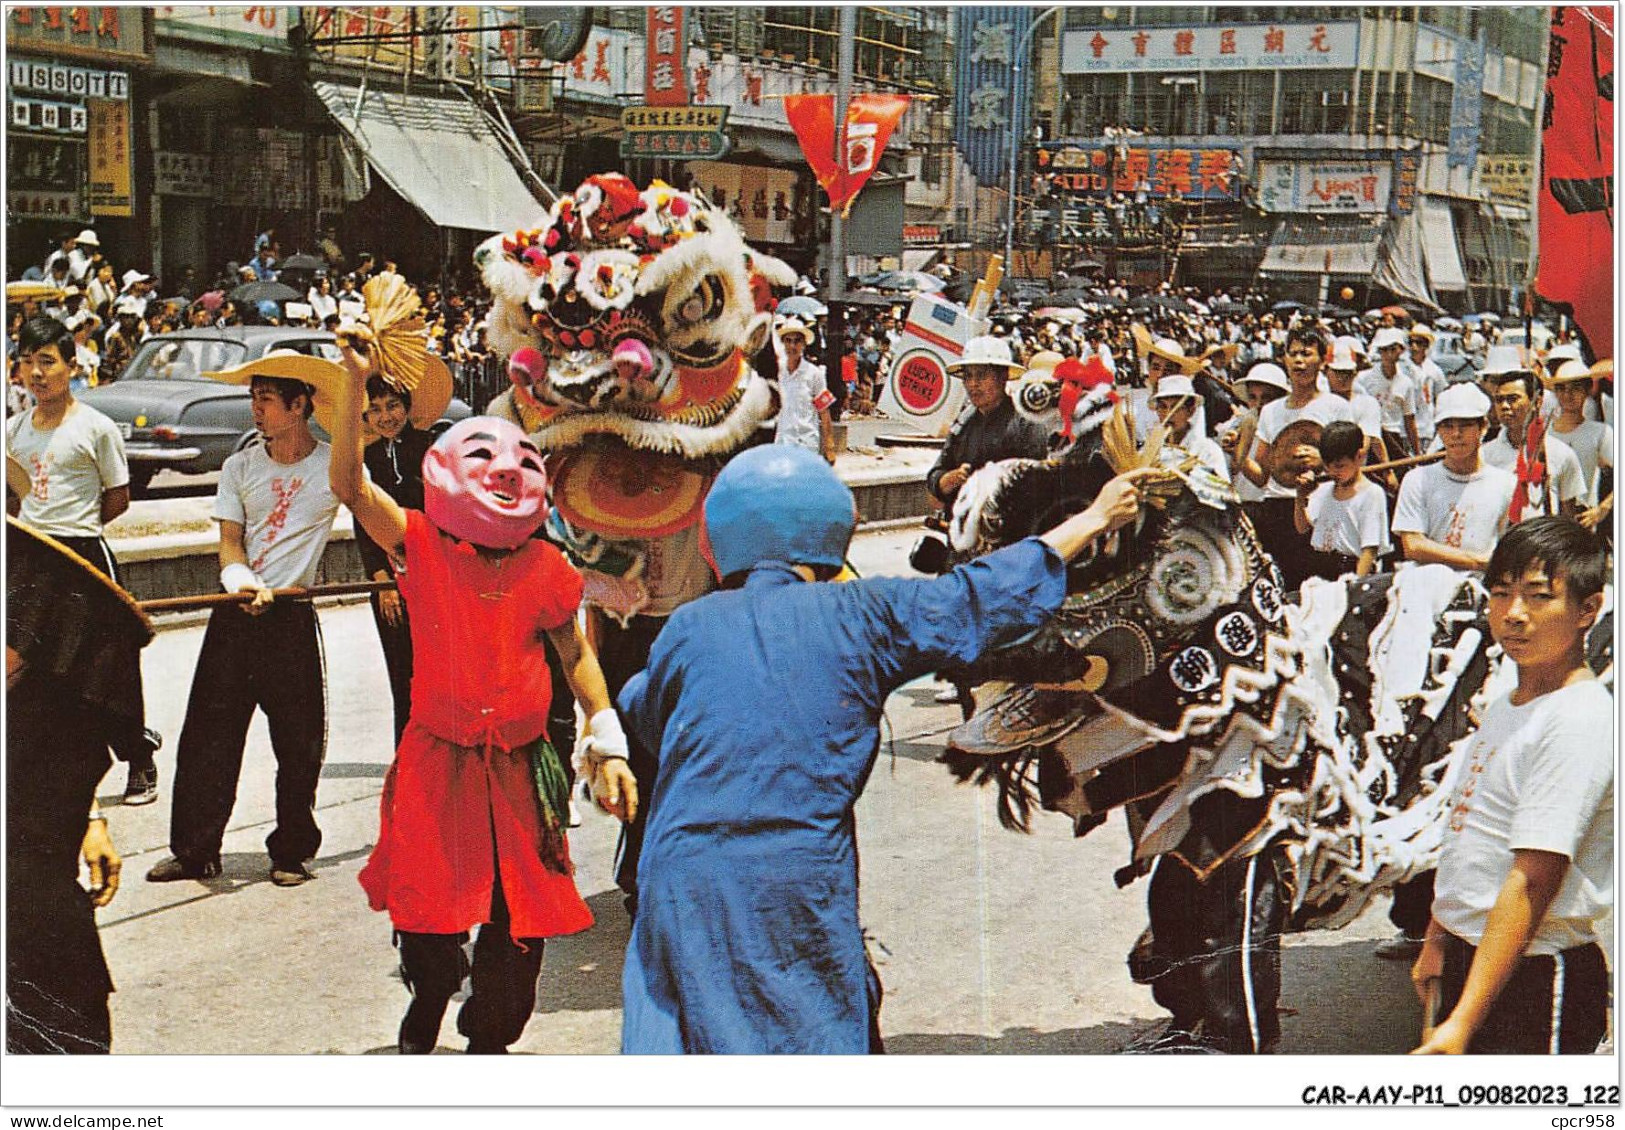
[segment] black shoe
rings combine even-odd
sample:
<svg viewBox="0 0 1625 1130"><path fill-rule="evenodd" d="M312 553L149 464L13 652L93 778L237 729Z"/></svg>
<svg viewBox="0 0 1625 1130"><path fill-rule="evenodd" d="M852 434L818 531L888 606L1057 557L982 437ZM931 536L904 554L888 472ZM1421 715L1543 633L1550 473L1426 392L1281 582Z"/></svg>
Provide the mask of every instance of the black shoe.
<svg viewBox="0 0 1625 1130"><path fill-rule="evenodd" d="M270 878L274 885L282 887L292 887L300 885L316 878L315 874L306 868L302 863L286 864L273 863L270 872Z"/></svg>
<svg viewBox="0 0 1625 1130"><path fill-rule="evenodd" d="M164 740L163 735L158 731L150 727L145 727L143 731L143 742L148 748L149 755L154 754L162 748Z"/></svg>
<svg viewBox="0 0 1625 1130"><path fill-rule="evenodd" d="M466 1054L473 1055L504 1055L509 1054L507 1046L494 1040L477 1040L471 1039L466 1050Z"/></svg>
<svg viewBox="0 0 1625 1130"><path fill-rule="evenodd" d="M221 862L217 859L199 863L187 862L175 857L171 857L161 861L148 871L146 878L151 882L170 882L182 880L203 880L219 877L221 873Z"/></svg>
<svg viewBox="0 0 1625 1130"><path fill-rule="evenodd" d="M158 796L158 768L150 762L143 766L131 764L128 772L127 783L123 798L123 804L129 806L142 806L154 803Z"/></svg>

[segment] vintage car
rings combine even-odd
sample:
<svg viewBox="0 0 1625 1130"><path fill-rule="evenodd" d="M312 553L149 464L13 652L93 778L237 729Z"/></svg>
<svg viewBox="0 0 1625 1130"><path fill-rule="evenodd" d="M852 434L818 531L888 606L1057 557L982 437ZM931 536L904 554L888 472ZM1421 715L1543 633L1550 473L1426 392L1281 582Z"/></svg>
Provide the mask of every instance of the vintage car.
<svg viewBox="0 0 1625 1130"><path fill-rule="evenodd" d="M158 471L173 470L189 474L218 471L226 458L256 439L248 388L205 379L202 373L234 367L279 348L338 360L338 351L332 333L293 327L254 326L183 330L144 341L117 381L80 392L78 398L110 417L121 430L129 463L132 494L140 497ZM453 397L436 429L470 415L467 404Z"/></svg>

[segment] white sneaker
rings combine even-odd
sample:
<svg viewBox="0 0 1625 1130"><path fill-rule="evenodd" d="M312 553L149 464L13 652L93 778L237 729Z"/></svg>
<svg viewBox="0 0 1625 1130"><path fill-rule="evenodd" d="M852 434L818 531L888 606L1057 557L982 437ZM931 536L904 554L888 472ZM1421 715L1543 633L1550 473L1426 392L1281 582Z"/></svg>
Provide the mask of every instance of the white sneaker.
<svg viewBox="0 0 1625 1130"><path fill-rule="evenodd" d="M572 828L579 827L583 821L579 810L574 800L568 801L568 827Z"/></svg>
<svg viewBox="0 0 1625 1130"><path fill-rule="evenodd" d="M959 694L958 689L950 685L946 689L940 690L933 697L934 702L940 704L955 704L959 702Z"/></svg>

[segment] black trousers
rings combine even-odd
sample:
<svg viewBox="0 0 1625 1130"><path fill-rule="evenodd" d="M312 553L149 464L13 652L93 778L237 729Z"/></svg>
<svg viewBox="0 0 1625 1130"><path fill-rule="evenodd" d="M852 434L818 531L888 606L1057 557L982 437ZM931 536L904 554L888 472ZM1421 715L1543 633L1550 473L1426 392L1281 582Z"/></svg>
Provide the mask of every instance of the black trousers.
<svg viewBox="0 0 1625 1130"><path fill-rule="evenodd" d="M78 555L117 585L121 583L116 560L103 537L64 537L55 539ZM117 758L137 768L150 768L153 764L153 747L144 734L144 725L138 725L126 733L114 733L110 739L110 747Z"/></svg>
<svg viewBox="0 0 1625 1130"><path fill-rule="evenodd" d="M381 611L380 593L373 593L369 599L384 658L392 696L395 747L399 747L410 714L413 659L409 617L403 603L400 607L399 622L392 625L384 617Z"/></svg>
<svg viewBox="0 0 1625 1130"><path fill-rule="evenodd" d="M468 934L397 933L403 979L414 996L414 1009L439 1017L468 974L471 991L458 1013L457 1028L470 1042L471 1051L502 1050L519 1039L535 1007L536 990L543 964L544 940L539 938L515 940L510 934L510 918L498 874L494 887L490 921L477 930L471 968L461 951Z"/></svg>
<svg viewBox="0 0 1625 1130"><path fill-rule="evenodd" d="M1281 940L1287 910L1279 850L1269 849L1256 857L1226 861L1203 882L1174 856L1159 857L1151 881L1148 903L1152 935L1152 989L1155 1000L1173 1014L1175 1026L1187 1032L1200 1032L1203 1043L1232 1054L1268 1053L1280 1038L1278 1006L1281 978Z"/></svg>
<svg viewBox="0 0 1625 1130"><path fill-rule="evenodd" d="M1293 514L1295 503L1294 498L1269 498L1246 504L1245 509L1264 549L1275 561L1282 575L1284 590L1289 593L1295 592L1306 578L1312 575L1313 561L1308 534L1299 533L1295 526Z"/></svg>
<svg viewBox="0 0 1625 1130"><path fill-rule="evenodd" d="M1602 950L1594 943L1564 951L1556 956L1527 956L1521 959L1467 1048L1470 1054L1592 1054L1598 1047L1606 1029L1611 981ZM1439 1016L1443 1021L1458 1002L1476 949L1466 941L1446 933Z"/></svg>
<svg viewBox="0 0 1625 1130"><path fill-rule="evenodd" d="M1396 886L1393 891L1393 899L1389 913L1389 920L1408 937L1420 938L1425 935L1430 921L1436 871L1429 870Z"/></svg>
<svg viewBox="0 0 1625 1130"><path fill-rule="evenodd" d="M613 702L627 681L646 666L652 644L666 621L666 617L634 616L624 629L606 616L597 655ZM626 895L625 904L630 916L636 913L636 875L649 804L654 794L658 764L657 751L644 750L634 736L629 734L629 766L636 781L639 799L639 812L631 823L623 826L617 853L615 878Z"/></svg>
<svg viewBox="0 0 1625 1130"><path fill-rule="evenodd" d="M248 727L256 707L265 712L277 765L275 785L276 823L265 843L274 864L297 865L315 856L322 838L314 816L316 790L325 752L326 727L324 666L319 626L314 608L306 602L278 602L260 617L251 616L237 606L220 607L211 615L199 656L177 753L170 840L173 855L187 864L216 860L236 797Z"/></svg>

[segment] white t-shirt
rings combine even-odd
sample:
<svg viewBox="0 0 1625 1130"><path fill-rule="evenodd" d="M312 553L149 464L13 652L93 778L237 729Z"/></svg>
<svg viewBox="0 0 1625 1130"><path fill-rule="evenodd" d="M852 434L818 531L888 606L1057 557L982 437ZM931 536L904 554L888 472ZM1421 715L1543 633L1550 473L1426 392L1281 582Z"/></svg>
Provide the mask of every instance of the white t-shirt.
<svg viewBox="0 0 1625 1130"><path fill-rule="evenodd" d="M1471 475L1458 475L1447 470L1441 462L1413 469L1401 481L1392 526L1393 534L1417 533L1441 545L1487 555L1505 530L1506 516L1516 482L1511 473L1487 464Z"/></svg>
<svg viewBox="0 0 1625 1130"><path fill-rule="evenodd" d="M1516 850L1540 850L1563 855L1572 863L1525 953L1552 954L1597 940L1593 923L1612 907L1614 700L1601 682L1591 679L1564 687L1517 707L1505 696L1488 707L1479 730L1452 755L1460 760L1450 773L1454 783L1435 888L1433 916L1450 932L1474 945L1481 943L1491 909L1510 871Z"/></svg>
<svg viewBox="0 0 1625 1130"><path fill-rule="evenodd" d="M1419 438L1425 443L1435 435L1434 405L1439 394L1449 387L1449 382L1437 364L1428 357L1419 365L1409 360L1402 360L1402 365L1408 365L1416 390L1416 422Z"/></svg>
<svg viewBox="0 0 1625 1130"><path fill-rule="evenodd" d="M1583 503L1588 494L1580 460L1567 444L1548 433L1544 441L1549 486L1560 504L1578 500ZM1511 472L1515 472L1517 455L1504 430L1492 440L1486 441L1481 448L1481 457L1486 464ZM1531 489L1529 503L1522 512L1525 519L1546 514L1545 500L1547 491Z"/></svg>
<svg viewBox="0 0 1625 1130"><path fill-rule="evenodd" d="M1313 549L1357 558L1366 547L1375 547L1380 555L1389 551L1387 496L1376 484L1362 478L1353 496L1346 500L1335 498L1335 483L1321 483L1310 495L1306 504L1308 516L1313 526L1309 542Z"/></svg>
<svg viewBox="0 0 1625 1130"><path fill-rule="evenodd" d="M53 537L96 537L102 533L101 500L104 491L129 485L129 475L124 446L117 427L107 416L76 400L56 428L44 432L32 426L37 407L12 418L6 428L8 450L28 471L33 484L30 494L22 500L20 518L36 530Z"/></svg>
<svg viewBox="0 0 1625 1130"><path fill-rule="evenodd" d="M1359 426L1363 435L1370 439L1382 438L1381 408L1377 401L1369 394L1358 389L1353 389L1347 402L1350 406L1353 421Z"/></svg>
<svg viewBox="0 0 1625 1130"><path fill-rule="evenodd" d="M1163 447L1160 461L1166 466L1176 466L1184 461L1186 456L1194 456L1198 462L1226 482L1230 482L1230 472L1227 459L1221 447L1213 440L1197 433L1193 424L1187 430L1184 440L1175 445L1170 439Z"/></svg>
<svg viewBox="0 0 1625 1130"><path fill-rule="evenodd" d="M1588 419L1578 427L1567 433L1551 430L1549 435L1559 440L1572 450L1581 464L1582 478L1588 490L1586 507L1595 506L1599 498L1599 468L1604 465L1612 468L1614 464L1612 429L1598 420Z"/></svg>
<svg viewBox="0 0 1625 1130"><path fill-rule="evenodd" d="M1324 427L1334 421L1353 421L1353 408L1349 402L1331 393L1320 393L1303 407L1295 409L1288 407L1289 397L1279 399L1268 404L1262 409L1256 433L1255 460L1260 447L1267 450L1289 425L1301 419L1309 419ZM1295 497L1295 491L1278 483L1272 475L1263 489L1265 497L1284 498Z"/></svg>
<svg viewBox="0 0 1625 1130"><path fill-rule="evenodd" d="M221 469L213 513L215 519L242 523L249 565L270 588L309 586L314 580L340 504L328 484L329 445L318 440L314 450L297 464L281 464L272 459L261 442L229 457Z"/></svg>
<svg viewBox="0 0 1625 1130"><path fill-rule="evenodd" d="M814 365L804 359L794 371L781 371L779 381L781 402L774 442L795 444L821 453L819 410L830 407L834 399L827 386L824 367Z"/></svg>
<svg viewBox="0 0 1625 1130"><path fill-rule="evenodd" d="M1396 366L1394 378L1388 378L1379 365L1363 370L1356 378L1356 388L1373 396L1381 408L1383 430L1405 435L1404 417L1417 415L1417 388L1403 365Z"/></svg>

